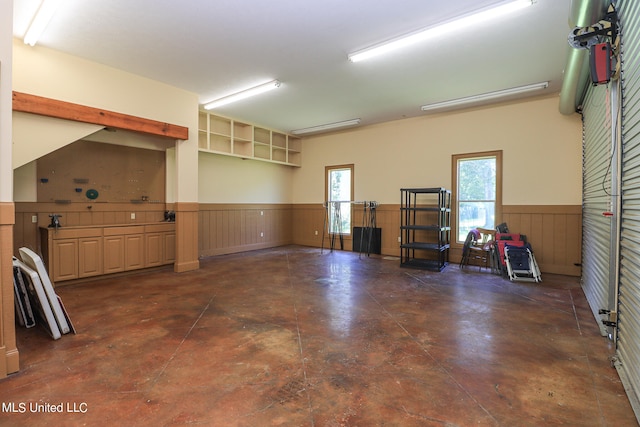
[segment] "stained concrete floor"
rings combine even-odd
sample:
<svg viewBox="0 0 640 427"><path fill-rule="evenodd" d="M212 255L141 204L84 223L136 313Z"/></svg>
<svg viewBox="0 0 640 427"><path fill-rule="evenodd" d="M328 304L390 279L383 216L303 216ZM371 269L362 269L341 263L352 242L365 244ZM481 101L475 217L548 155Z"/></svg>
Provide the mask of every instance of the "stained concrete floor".
<svg viewBox="0 0 640 427"><path fill-rule="evenodd" d="M9 426L445 426L634 426L638 424L615 369L610 366L613 345L601 335L576 278L543 274L543 283L511 282L487 272L450 266L440 273L400 268L398 259L290 246L281 248L203 259L199 271L176 274L169 269L57 287L78 332L54 341L40 327L17 330L22 371L0 381L0 425Z"/></svg>

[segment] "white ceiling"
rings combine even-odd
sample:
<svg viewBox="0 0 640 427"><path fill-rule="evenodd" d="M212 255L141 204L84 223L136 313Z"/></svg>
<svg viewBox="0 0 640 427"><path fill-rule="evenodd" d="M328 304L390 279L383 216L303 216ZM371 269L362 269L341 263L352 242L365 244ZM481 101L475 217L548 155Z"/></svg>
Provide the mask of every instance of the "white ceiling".
<svg viewBox="0 0 640 427"><path fill-rule="evenodd" d="M549 93L559 92L568 46L570 0L538 0L533 6L502 19L365 62L351 63L346 54L502 1L495 0L166 0L64 0L38 44L166 83L198 94L201 104L275 78L283 83L279 89L217 109L217 113L284 131L357 118L365 124L423 115L420 105L544 81L550 81ZM14 35L21 39L41 0L14 0Z"/></svg>

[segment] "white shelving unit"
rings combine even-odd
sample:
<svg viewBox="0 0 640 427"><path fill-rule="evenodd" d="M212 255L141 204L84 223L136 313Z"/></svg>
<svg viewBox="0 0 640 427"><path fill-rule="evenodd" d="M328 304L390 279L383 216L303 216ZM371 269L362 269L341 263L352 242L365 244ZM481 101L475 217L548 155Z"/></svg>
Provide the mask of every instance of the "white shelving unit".
<svg viewBox="0 0 640 427"><path fill-rule="evenodd" d="M242 122L229 118L212 114L205 111L199 111L198 137L199 151L264 161L297 167L301 167L301 138L277 131Z"/></svg>

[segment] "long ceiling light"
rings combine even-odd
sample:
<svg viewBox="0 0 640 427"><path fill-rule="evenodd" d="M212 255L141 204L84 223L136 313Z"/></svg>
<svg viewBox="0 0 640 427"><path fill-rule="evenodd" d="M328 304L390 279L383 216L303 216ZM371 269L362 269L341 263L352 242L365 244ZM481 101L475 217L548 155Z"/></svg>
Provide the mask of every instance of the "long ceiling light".
<svg viewBox="0 0 640 427"><path fill-rule="evenodd" d="M500 5L479 11L470 15L463 16L453 20L410 33L406 35L353 53L348 55L348 59L352 62L356 62L364 60L399 49L409 46L436 36L440 36L446 33L464 29L482 22L495 19L502 16L532 5L536 0L513 0L506 3L502 2Z"/></svg>
<svg viewBox="0 0 640 427"><path fill-rule="evenodd" d="M61 0L43 0L32 20L30 25L25 34L24 39L24 43L29 45L34 46L50 21L61 2Z"/></svg>
<svg viewBox="0 0 640 427"><path fill-rule="evenodd" d="M227 104L260 94L277 88L281 86L281 84L278 80L274 80L267 83L262 84L222 98L215 100L204 105L204 109L210 110Z"/></svg>
<svg viewBox="0 0 640 427"><path fill-rule="evenodd" d="M421 108L422 111L428 111L453 107L484 101L502 98L512 95L516 95L533 91L542 90L547 88L550 82L541 82L538 83L501 90L451 100L424 105Z"/></svg>
<svg viewBox="0 0 640 427"><path fill-rule="evenodd" d="M360 124L361 120L360 118L343 121L325 124L296 130L291 131L292 134L297 135L312 133L321 131L332 130L346 127L353 126Z"/></svg>

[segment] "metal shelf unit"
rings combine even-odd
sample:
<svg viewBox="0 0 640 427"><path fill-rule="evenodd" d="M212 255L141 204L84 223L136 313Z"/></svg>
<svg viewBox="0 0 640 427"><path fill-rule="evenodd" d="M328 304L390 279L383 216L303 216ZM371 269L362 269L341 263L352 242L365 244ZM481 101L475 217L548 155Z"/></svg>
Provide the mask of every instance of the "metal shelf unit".
<svg viewBox="0 0 640 427"><path fill-rule="evenodd" d="M451 191L439 187L435 188L401 188L401 266L439 271L445 268L449 263L451 206Z"/></svg>

